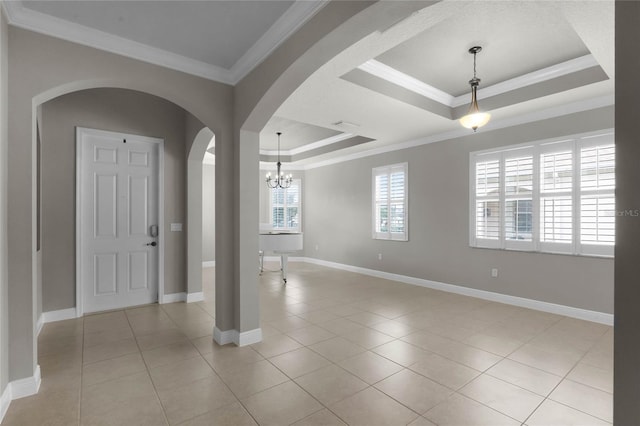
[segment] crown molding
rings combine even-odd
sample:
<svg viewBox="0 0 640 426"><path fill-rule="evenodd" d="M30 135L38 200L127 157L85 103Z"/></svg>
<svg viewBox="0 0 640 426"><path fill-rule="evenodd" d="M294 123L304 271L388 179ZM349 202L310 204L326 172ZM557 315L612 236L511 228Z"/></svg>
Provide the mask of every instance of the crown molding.
<svg viewBox="0 0 640 426"><path fill-rule="evenodd" d="M583 56L528 73L484 88L478 89L478 97L487 98L505 93L531 85L543 82L594 67L599 65L591 53ZM469 103L470 92L456 97L451 106L455 108Z"/></svg>
<svg viewBox="0 0 640 426"><path fill-rule="evenodd" d="M24 7L21 1L2 2L8 11L8 20L11 25L46 35L138 60L222 83L233 84L230 72L223 68L147 45L105 32L68 21Z"/></svg>
<svg viewBox="0 0 640 426"><path fill-rule="evenodd" d="M327 4L327 0L309 1L297 0L237 62L231 69L227 69L167 51L99 30L65 20L24 7L23 2L18 0L1 1L9 24L24 29L149 63L226 84L234 85L258 65L284 41Z"/></svg>
<svg viewBox="0 0 640 426"><path fill-rule="evenodd" d="M265 59L290 36L309 20L329 2L329 0L296 0L283 14L263 35L230 69L231 81L235 84L241 80Z"/></svg>
<svg viewBox="0 0 640 426"><path fill-rule="evenodd" d="M357 68L363 71L416 93L447 106L451 107L455 97L445 92L419 80L381 62L372 59L357 67Z"/></svg>
<svg viewBox="0 0 640 426"><path fill-rule="evenodd" d="M614 95L606 95L564 105L549 108L521 115L515 117L492 121L487 125L482 128L482 132L491 131L571 114L603 107L615 105ZM426 137L355 153L302 165L302 170L308 170L340 163L381 154L415 147L432 143L473 135L468 129L460 128L455 130L449 131ZM296 167L292 163L289 168Z"/></svg>
<svg viewBox="0 0 640 426"><path fill-rule="evenodd" d="M570 74L599 65L595 58L590 54L583 56L528 73L493 85L478 89L478 97L486 98L494 96ZM419 80L378 61L372 59L357 67L358 69L418 94L451 108L458 107L469 103L469 94L467 93L456 97Z"/></svg>
<svg viewBox="0 0 640 426"><path fill-rule="evenodd" d="M340 134L327 138L308 144L295 148L288 150L281 150L279 155L291 156L295 155L329 145L351 138L356 135L349 133L340 133ZM278 155L278 150L260 150L260 155Z"/></svg>

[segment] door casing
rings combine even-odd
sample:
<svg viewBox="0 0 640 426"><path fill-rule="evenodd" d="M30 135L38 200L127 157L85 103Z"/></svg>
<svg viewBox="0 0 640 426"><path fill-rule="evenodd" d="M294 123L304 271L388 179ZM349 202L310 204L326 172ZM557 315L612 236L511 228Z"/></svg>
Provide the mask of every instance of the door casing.
<svg viewBox="0 0 640 426"><path fill-rule="evenodd" d="M82 183L82 157L83 151L82 140L84 135L111 135L116 134L123 138L138 139L146 142L158 144L158 218L159 234L157 238L158 246L158 260L157 264L158 270L158 303L164 303L165 298L164 291L164 173L164 140L157 138L80 127L76 127L76 197L75 201L76 205L76 251L75 255L76 267L76 316L80 317L84 315L84 307L82 275L82 263L81 254L83 249L82 244L82 237L83 221L81 209L81 199L83 188Z"/></svg>

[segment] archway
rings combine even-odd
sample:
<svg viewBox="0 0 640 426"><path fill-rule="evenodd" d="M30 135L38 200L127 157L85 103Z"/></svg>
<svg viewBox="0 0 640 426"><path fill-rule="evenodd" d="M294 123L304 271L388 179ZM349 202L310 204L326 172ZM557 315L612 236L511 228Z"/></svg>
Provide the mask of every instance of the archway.
<svg viewBox="0 0 640 426"><path fill-rule="evenodd" d="M237 295L235 302L235 338L226 338L214 329L214 338L220 343L235 341L238 345L250 344L261 340L260 317L259 312L258 271L255 267L255 255L258 251L259 195L257 184L259 180L259 133L282 104L305 80L345 49L376 32L387 28L416 11L429 6L422 2L331 2L324 8L295 36L285 42L255 70L236 86L235 97L235 128L234 161L236 168L234 176L235 208L235 291Z"/></svg>
<svg viewBox="0 0 640 426"><path fill-rule="evenodd" d="M202 300L202 254L203 234L202 230L203 210L203 181L202 164L206 151L215 135L209 128L204 127L196 135L189 151L187 161L187 221L188 225L187 230L187 302Z"/></svg>
<svg viewBox="0 0 640 426"><path fill-rule="evenodd" d="M224 152L226 145L231 144L232 102L233 92L230 86L196 77L23 30L14 29L11 44L12 57L9 63L9 74L17 76L16 81L9 84L8 96L11 107L8 111L8 131L10 143L8 149L8 174L11 202L7 210L9 248L8 252L9 312L9 341L13 342L9 349L9 381L25 379L25 395L37 392L39 381L37 362L37 288L38 270L36 244L37 228L36 189L36 119L38 106L61 95L92 88L116 88L133 90L162 98L189 112L216 133L220 151ZM56 61L47 52L56 51L65 56L65 61ZM228 301L227 305L232 311L232 303ZM223 311L219 316L226 317Z"/></svg>

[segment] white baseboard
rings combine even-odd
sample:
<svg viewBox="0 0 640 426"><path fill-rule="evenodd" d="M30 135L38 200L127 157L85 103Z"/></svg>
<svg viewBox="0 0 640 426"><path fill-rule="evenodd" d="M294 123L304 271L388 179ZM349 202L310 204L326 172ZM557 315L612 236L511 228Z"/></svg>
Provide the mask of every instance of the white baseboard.
<svg viewBox="0 0 640 426"><path fill-rule="evenodd" d="M233 342L238 346L245 346L260 342L262 341L262 333L261 328L257 328L246 332L239 333L237 341Z"/></svg>
<svg viewBox="0 0 640 426"><path fill-rule="evenodd" d="M159 303L161 304L181 302L188 302L186 303L196 302L204 300L204 297L202 292L191 293L181 292L180 293L166 294L164 295Z"/></svg>
<svg viewBox="0 0 640 426"><path fill-rule="evenodd" d="M541 311L613 326L614 315L606 313L530 299L482 290L461 286L396 274L365 268L337 263L313 258L302 258L305 262L349 271L405 283L458 294Z"/></svg>
<svg viewBox="0 0 640 426"><path fill-rule="evenodd" d="M261 328L259 328L245 332L239 333L236 329L223 331L214 326L213 339L220 345L225 345L231 343L233 343L238 346L247 346L262 341L262 333Z"/></svg>
<svg viewBox="0 0 640 426"><path fill-rule="evenodd" d="M48 323L58 321L73 319L78 318L76 308L69 308L60 310L45 312L42 315L44 323Z"/></svg>
<svg viewBox="0 0 640 426"><path fill-rule="evenodd" d="M40 387L41 383L41 378L40 367L41 366L37 365L35 370L33 376L13 381L9 383L11 399L13 400L33 395L37 393Z"/></svg>
<svg viewBox="0 0 640 426"><path fill-rule="evenodd" d="M3 423L2 422L11 402L11 384L7 384L6 388L5 389L0 396L0 423Z"/></svg>
<svg viewBox="0 0 640 426"><path fill-rule="evenodd" d="M202 263L202 267L204 268L215 267L215 260L213 261L203 261Z"/></svg>
<svg viewBox="0 0 640 426"><path fill-rule="evenodd" d="M202 301L204 300L204 296L203 292L197 292L193 293L187 293L186 296L186 302L189 303L197 302Z"/></svg>
<svg viewBox="0 0 640 426"><path fill-rule="evenodd" d="M181 302L186 302L187 300L187 295L184 291L179 293L167 294L163 295L160 301L160 304L170 303Z"/></svg>
<svg viewBox="0 0 640 426"><path fill-rule="evenodd" d="M69 308L67 309L57 310L55 311L43 312L40 316L37 322L37 335L39 335L42 329L44 324L53 322L66 320L78 318L77 312L76 308Z"/></svg>
<svg viewBox="0 0 640 426"><path fill-rule="evenodd" d="M234 342L234 334L238 334L236 330L231 330L221 331L216 325L213 332L213 338L215 342L222 346Z"/></svg>

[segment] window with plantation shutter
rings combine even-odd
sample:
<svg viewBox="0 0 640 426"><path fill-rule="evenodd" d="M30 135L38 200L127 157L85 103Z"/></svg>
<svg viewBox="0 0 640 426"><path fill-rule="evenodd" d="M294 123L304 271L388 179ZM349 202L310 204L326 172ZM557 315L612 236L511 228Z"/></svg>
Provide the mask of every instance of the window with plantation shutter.
<svg viewBox="0 0 640 426"><path fill-rule="evenodd" d="M372 184L373 190L373 211L372 215L373 219L373 238L378 239L382 239L399 240L404 241L408 240L407 221L407 163L393 165L374 168L372 174L373 180Z"/></svg>
<svg viewBox="0 0 640 426"><path fill-rule="evenodd" d="M499 160L490 155L489 157L480 159L476 164L475 193L475 236L479 245L488 247L495 246L499 240L501 235L500 231L502 206L500 202L500 177L501 173Z"/></svg>
<svg viewBox="0 0 640 426"><path fill-rule="evenodd" d="M613 247L615 240L615 146L610 138L599 136L585 139L580 149L580 229L579 242L581 251L587 254L593 254L600 255L613 254Z"/></svg>
<svg viewBox="0 0 640 426"><path fill-rule="evenodd" d="M301 203L301 179L293 179L291 186L288 188L276 188L270 189L270 200L271 224L273 229L287 230L292 231L300 231Z"/></svg>
<svg viewBox="0 0 640 426"><path fill-rule="evenodd" d="M612 256L615 239L615 155L612 132L598 134L578 135L569 139L537 142L504 148L499 150L471 153L470 170L470 245L476 247L497 248L585 255Z"/></svg>
<svg viewBox="0 0 640 426"><path fill-rule="evenodd" d="M540 157L540 238L541 249L545 251L568 253L573 252L573 220L574 216L573 207L574 164L573 141L565 141L543 145Z"/></svg>

